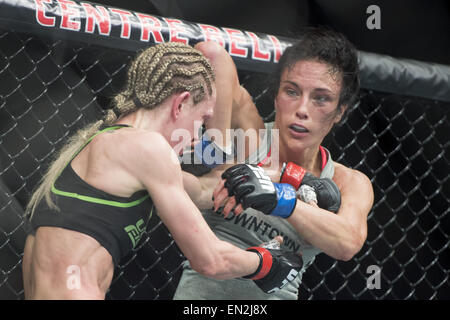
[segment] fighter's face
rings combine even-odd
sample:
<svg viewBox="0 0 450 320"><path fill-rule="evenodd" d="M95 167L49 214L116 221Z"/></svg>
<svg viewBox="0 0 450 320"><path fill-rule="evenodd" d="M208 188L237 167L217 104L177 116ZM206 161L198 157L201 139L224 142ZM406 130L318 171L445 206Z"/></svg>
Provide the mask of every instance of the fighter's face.
<svg viewBox="0 0 450 320"><path fill-rule="evenodd" d="M300 150L305 148L318 146L331 129L333 125L341 119L344 108L338 112L337 110L341 89L341 75L332 72L330 66L324 63L312 60L298 61L292 68L288 68L284 70L281 76L279 89L275 99L276 117L276 123L277 127L280 131L280 138L289 149L296 150Z"/></svg>

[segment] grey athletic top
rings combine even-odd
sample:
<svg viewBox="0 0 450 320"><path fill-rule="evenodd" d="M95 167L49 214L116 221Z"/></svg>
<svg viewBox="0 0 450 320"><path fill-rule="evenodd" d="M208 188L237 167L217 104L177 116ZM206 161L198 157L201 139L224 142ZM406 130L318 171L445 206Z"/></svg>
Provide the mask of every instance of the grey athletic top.
<svg viewBox="0 0 450 320"><path fill-rule="evenodd" d="M194 300L198 299L221 300L298 300L298 291L304 271L314 262L316 254L322 252L310 244L295 230L293 226L284 219L277 217L266 215L253 209L249 208L238 216L231 214L226 218L210 210L202 210L205 219L218 238L233 244L243 249L253 246L257 246L272 239L278 235L283 236L284 241L282 245L283 249L302 253L304 265L296 279L274 294L266 294L250 280L241 278L226 280L218 280L204 277L191 269L188 260L183 265L184 270L174 297L175 300ZM268 123L262 146L254 154L250 155L247 162L256 164L265 158L270 148L272 123ZM334 165L329 152L325 149L328 160L320 175L321 178L332 178L334 174Z"/></svg>

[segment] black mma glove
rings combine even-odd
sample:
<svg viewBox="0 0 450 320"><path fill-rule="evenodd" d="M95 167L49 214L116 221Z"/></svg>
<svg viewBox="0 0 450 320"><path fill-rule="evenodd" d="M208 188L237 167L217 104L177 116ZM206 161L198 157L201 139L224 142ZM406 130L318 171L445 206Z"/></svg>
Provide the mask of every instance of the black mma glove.
<svg viewBox="0 0 450 320"><path fill-rule="evenodd" d="M317 205L321 208L332 212L337 213L340 207L341 203L341 196L340 191L336 184L332 180L328 178L318 178L312 175L308 174L303 177L301 188L304 184L313 188L316 194L317 201Z"/></svg>
<svg viewBox="0 0 450 320"><path fill-rule="evenodd" d="M286 218L290 216L295 209L296 201L296 190L291 185L284 183L273 183L262 168L245 164L238 164L228 169L222 174L222 178L226 180L225 185L228 191L229 196L235 196L237 203L241 203L245 210L250 207L266 214Z"/></svg>
<svg viewBox="0 0 450 320"><path fill-rule="evenodd" d="M252 247L247 249L247 251L256 252L260 258L260 263L258 268L255 273L244 277L245 278L253 280L258 287L266 293L273 293L283 288L287 284L295 279L303 266L303 261L300 255L287 251L275 249L268 249L260 247Z"/></svg>

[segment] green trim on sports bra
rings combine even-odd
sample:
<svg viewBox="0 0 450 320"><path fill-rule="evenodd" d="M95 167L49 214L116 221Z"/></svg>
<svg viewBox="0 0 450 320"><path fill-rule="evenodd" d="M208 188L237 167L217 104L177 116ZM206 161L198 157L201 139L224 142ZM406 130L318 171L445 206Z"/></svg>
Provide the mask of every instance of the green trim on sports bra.
<svg viewBox="0 0 450 320"><path fill-rule="evenodd" d="M98 198L82 195L75 193L67 192L60 190L58 190L53 184L51 191L55 194L62 196L75 198L83 201L88 202L99 204L106 205L123 208L127 208L139 205L140 204L148 198L149 196L148 194L141 198L131 202L124 202L124 203L116 201L106 200Z"/></svg>
<svg viewBox="0 0 450 320"><path fill-rule="evenodd" d="M136 206L140 204L149 198L149 194L146 195L134 201L130 202L121 202L109 200L106 200L99 198L82 195L76 193L68 192L57 189L53 182L51 190L56 195L68 197L75 198L82 201L99 204L117 207L124 208L128 208ZM115 126L109 127L99 131L89 138L86 142L73 156L64 167L62 171L60 172L55 180L59 177L62 172L82 149L95 138L98 134L109 131L125 127L122 125L118 125L120 126Z"/></svg>

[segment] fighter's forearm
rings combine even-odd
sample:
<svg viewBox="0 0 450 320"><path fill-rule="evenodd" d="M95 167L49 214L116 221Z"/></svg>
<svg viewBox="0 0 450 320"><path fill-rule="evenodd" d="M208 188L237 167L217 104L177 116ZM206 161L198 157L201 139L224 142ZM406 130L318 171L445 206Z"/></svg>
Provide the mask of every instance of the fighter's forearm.
<svg viewBox="0 0 450 320"><path fill-rule="evenodd" d="M291 216L287 220L305 240L328 255L339 260L349 260L355 252L354 248L357 242L357 234L353 229L352 225L343 217L329 211L324 210L315 205L307 204L302 201L297 201L296 208Z"/></svg>

